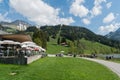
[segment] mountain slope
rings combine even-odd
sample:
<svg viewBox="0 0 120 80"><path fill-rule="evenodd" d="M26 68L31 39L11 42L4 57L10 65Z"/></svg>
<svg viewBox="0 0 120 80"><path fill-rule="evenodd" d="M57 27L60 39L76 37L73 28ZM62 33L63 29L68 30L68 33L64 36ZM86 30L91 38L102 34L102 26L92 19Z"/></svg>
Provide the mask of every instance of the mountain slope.
<svg viewBox="0 0 120 80"><path fill-rule="evenodd" d="M21 20L16 20L10 23L11 24L16 25L23 24L21 25L31 26L29 23Z"/></svg>
<svg viewBox="0 0 120 80"><path fill-rule="evenodd" d="M81 39L80 42L83 46L84 52L85 53L99 53L97 54L101 53L105 54L116 53L118 52L118 50L109 46L104 45L97 42L93 42L83 39Z"/></svg>
<svg viewBox="0 0 120 80"><path fill-rule="evenodd" d="M10 34L4 31L0 30L0 34Z"/></svg>
<svg viewBox="0 0 120 80"><path fill-rule="evenodd" d="M113 40L117 40L120 41L120 28L114 32L111 32L105 36Z"/></svg>
<svg viewBox="0 0 120 80"><path fill-rule="evenodd" d="M76 51L76 49L77 47L77 51L81 50L80 54L81 53L89 54L94 53L118 53L119 51L119 49L115 49L120 47L117 46L120 44L113 42L115 41L106 38L106 37L99 35L97 35L91 31L85 28L81 27L72 26L62 25L63 26L59 25L55 25L57 26L41 26L43 27L39 28L47 34L47 38L46 36L48 42L47 43L47 53L53 54L60 53L62 51L64 51L66 53L70 52L70 49L71 51L74 47L75 50L72 51ZM35 27L30 27L25 31L28 32L33 32L33 33L35 32L37 28L34 26ZM67 45L67 46L62 44L62 39L65 38L64 42L65 41L67 41L63 43L66 43ZM59 38L60 40L60 45L58 42ZM116 48L112 48L115 47L116 47Z"/></svg>
<svg viewBox="0 0 120 80"><path fill-rule="evenodd" d="M81 45L79 48L79 50L82 49L82 54L93 54L91 53L100 54L100 53L105 54L115 53L119 52L119 50L105 45L101 44L97 42L94 42L86 40L82 38L82 39L79 40L79 44ZM47 53L52 54L61 53L59 52L64 51L64 54L66 54L70 52L70 47L66 47L61 45L57 45L56 41L57 43L57 39L53 39L51 38L50 42L47 43Z"/></svg>
<svg viewBox="0 0 120 80"><path fill-rule="evenodd" d="M55 26L42 26L40 29L47 33L48 35L54 37L52 38L57 38L58 36L57 35L59 32L60 31L60 37L63 37L69 40L73 41L84 38L87 40L95 42L98 42L103 44L106 45L113 47L119 48L120 46L120 42L109 39L104 36L98 35L87 29L83 27L70 26L66 25L62 25L62 28L61 25L57 25ZM61 31L59 30L61 29Z"/></svg>
<svg viewBox="0 0 120 80"><path fill-rule="evenodd" d="M32 26L30 24L24 21L20 20L15 20L17 21L9 22L0 22L0 23L3 27L7 27L12 28L18 30L22 31L20 30L26 30L28 28L26 27Z"/></svg>

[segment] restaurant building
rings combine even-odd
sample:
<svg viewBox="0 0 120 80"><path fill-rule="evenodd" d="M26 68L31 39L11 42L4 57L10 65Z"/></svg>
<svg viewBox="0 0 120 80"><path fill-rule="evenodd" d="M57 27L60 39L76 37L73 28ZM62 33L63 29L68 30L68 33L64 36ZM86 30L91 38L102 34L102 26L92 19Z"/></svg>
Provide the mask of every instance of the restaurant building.
<svg viewBox="0 0 120 80"><path fill-rule="evenodd" d="M41 58L42 55L41 54L45 52L45 49L44 49L33 42L32 41L31 37L29 35L11 34L7 34L5 35L0 35L0 63L16 64L28 64L40 58Z"/></svg>

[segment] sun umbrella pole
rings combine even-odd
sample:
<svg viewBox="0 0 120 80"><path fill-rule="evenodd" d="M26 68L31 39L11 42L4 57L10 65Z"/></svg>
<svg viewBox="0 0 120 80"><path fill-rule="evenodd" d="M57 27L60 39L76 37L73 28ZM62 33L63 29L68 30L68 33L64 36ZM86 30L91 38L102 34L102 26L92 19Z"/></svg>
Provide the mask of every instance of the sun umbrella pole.
<svg viewBox="0 0 120 80"><path fill-rule="evenodd" d="M7 58L9 54L9 48L7 48Z"/></svg>

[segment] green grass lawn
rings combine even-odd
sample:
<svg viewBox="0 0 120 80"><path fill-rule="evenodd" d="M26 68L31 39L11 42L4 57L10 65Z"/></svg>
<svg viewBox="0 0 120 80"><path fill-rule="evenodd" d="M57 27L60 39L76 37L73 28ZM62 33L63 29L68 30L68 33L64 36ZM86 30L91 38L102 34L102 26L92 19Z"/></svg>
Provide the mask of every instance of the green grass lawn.
<svg viewBox="0 0 120 80"><path fill-rule="evenodd" d="M89 61L81 59L75 58L63 58L57 57L55 58L43 58L37 61L33 62L33 63L26 66L9 65L0 64L0 80L120 80L116 74L112 73L110 70L103 66L99 64ZM15 75L11 75L9 74L13 72L17 74Z"/></svg>
<svg viewBox="0 0 120 80"><path fill-rule="evenodd" d="M60 51L64 51L64 53L68 53L68 48L70 47L60 46L62 45L57 45L57 40L56 39L52 39L52 37L50 42L47 42L47 53L52 54L56 54L62 52Z"/></svg>
<svg viewBox="0 0 120 80"><path fill-rule="evenodd" d="M88 54L95 53L99 53L97 54L101 53L105 54L103 53L108 54L113 53L118 50L116 49L106 45L101 44L101 43L89 41L84 39L81 39L80 42L83 46L84 48L84 53L90 53Z"/></svg>
<svg viewBox="0 0 120 80"><path fill-rule="evenodd" d="M63 52L68 53L68 47L63 46L55 44L49 43L48 44L47 53L52 54L56 54L62 52L60 51L65 51Z"/></svg>
<svg viewBox="0 0 120 80"><path fill-rule="evenodd" d="M83 39L81 39L80 42L84 51L83 53L87 54L96 53L96 54L99 53L97 54L102 53L105 54L103 53L108 54L113 53L117 51L117 49L104 45L97 42L94 42ZM68 53L69 51L69 47L61 46L62 45L57 45L57 39L54 39L50 38L50 42L47 42L47 53L52 54L60 53L60 51L65 51L65 53Z"/></svg>
<svg viewBox="0 0 120 80"><path fill-rule="evenodd" d="M120 59L112 59L109 61L111 61L115 62L120 63Z"/></svg>

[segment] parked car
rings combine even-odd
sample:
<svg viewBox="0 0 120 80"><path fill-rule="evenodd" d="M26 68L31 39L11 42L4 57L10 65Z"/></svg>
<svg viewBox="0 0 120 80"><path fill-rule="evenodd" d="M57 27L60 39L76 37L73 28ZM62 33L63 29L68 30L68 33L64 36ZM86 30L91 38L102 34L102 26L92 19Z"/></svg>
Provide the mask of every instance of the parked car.
<svg viewBox="0 0 120 80"><path fill-rule="evenodd" d="M63 57L63 54L59 53L55 55L57 56L55 57Z"/></svg>
<svg viewBox="0 0 120 80"><path fill-rule="evenodd" d="M68 56L73 56L73 54L68 54Z"/></svg>

